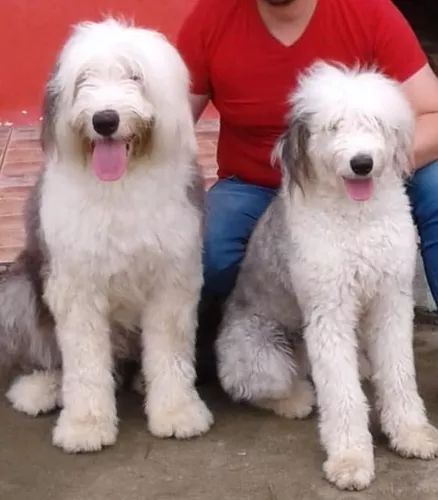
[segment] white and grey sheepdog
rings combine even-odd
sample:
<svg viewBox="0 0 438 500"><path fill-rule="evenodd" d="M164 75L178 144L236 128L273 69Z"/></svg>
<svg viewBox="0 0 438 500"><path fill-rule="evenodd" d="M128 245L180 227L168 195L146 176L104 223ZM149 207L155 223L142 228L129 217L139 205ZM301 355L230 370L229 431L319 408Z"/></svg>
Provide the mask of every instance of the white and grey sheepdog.
<svg viewBox="0 0 438 500"><path fill-rule="evenodd" d="M7 273L2 276L0 286L0 366L17 365L24 371L12 384L6 395L16 409L33 415L63 406L53 434L53 442L68 452L95 451L116 441L118 426L115 395L114 359L139 356L146 387L145 406L150 431L157 436L187 438L208 431L214 419L194 387L195 376L194 359L197 308L202 282L202 234L203 182L196 163L196 141L189 100L189 73L177 51L162 34L109 19L98 23L87 22L77 25L62 50L46 88L41 140L46 162L27 204L25 248Z"/></svg>
<svg viewBox="0 0 438 500"><path fill-rule="evenodd" d="M424 405L417 390L413 348L413 282L416 252L416 233L404 187L404 179L410 168L414 122L412 111L398 84L370 68L349 69L317 61L301 78L292 98L287 130L278 143L276 152L281 164L283 180L280 192L259 222L250 241L236 286L225 307L225 317L216 343L221 384L234 399L246 401L290 418L302 418L310 414L314 403L314 388L306 378L306 362L309 361L319 410L321 440L328 457L324 467L326 478L343 490L367 488L374 476L373 442L368 423L368 405L360 384L359 365L359 346L366 349L376 390L376 406L379 412L383 432L388 436L391 447L403 456L429 459L438 455L438 431L429 424ZM305 350L296 333L302 329Z"/></svg>

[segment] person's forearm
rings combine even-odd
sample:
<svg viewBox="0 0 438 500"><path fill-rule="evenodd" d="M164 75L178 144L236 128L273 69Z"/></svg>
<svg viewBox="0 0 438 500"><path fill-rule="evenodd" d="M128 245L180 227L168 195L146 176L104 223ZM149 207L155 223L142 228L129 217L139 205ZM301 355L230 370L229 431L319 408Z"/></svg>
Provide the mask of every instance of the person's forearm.
<svg viewBox="0 0 438 500"><path fill-rule="evenodd" d="M197 123L202 114L206 107L210 99L208 95L199 95L191 94L190 97L190 102L192 110L192 112L195 123Z"/></svg>
<svg viewBox="0 0 438 500"><path fill-rule="evenodd" d="M417 117L416 126L414 146L414 155L415 163L414 168L418 169L435 160L438 160L438 113L432 113L426 114Z"/></svg>

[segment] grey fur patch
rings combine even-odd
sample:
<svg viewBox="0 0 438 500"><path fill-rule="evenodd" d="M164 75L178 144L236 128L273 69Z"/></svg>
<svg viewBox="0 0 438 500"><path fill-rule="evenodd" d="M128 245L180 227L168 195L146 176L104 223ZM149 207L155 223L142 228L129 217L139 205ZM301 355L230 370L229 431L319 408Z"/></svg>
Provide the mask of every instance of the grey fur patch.
<svg viewBox="0 0 438 500"><path fill-rule="evenodd" d="M56 63L46 84L43 101L43 116L41 129L40 142L42 149L46 154L53 146L55 141L55 123L60 93L59 89L55 85L56 76L59 69L59 62Z"/></svg>
<svg viewBox="0 0 438 500"><path fill-rule="evenodd" d="M39 205L42 179L44 174L42 172L27 201L25 212L26 242L25 247L16 260L1 277L0 282L0 369L6 370L19 365L25 372L34 368L48 370L59 368L61 364L61 358L54 333L54 321L48 309L42 299L44 272L48 262L45 243L42 238L39 216Z"/></svg>
<svg viewBox="0 0 438 500"><path fill-rule="evenodd" d="M311 174L311 163L307 154L308 143L310 135L309 124L310 115L296 115L292 112L290 117L288 129L280 136L275 147L279 160L285 185L290 188L294 185L298 185L302 188L304 182L310 178Z"/></svg>
<svg viewBox="0 0 438 500"><path fill-rule="evenodd" d="M187 195L188 199L193 206L197 208L200 213L202 214L204 210L205 194L204 180L202 174L201 170L201 166L196 162L194 162L192 173L193 171L192 179L191 183L187 185Z"/></svg>
<svg viewBox="0 0 438 500"><path fill-rule="evenodd" d="M295 346L300 344L301 314L287 272L290 245L283 202L279 193L258 222L248 244L235 287L225 305L223 319L216 345L219 378L224 389L235 399L261 399L275 397L284 397L291 385L298 368L295 358Z"/></svg>

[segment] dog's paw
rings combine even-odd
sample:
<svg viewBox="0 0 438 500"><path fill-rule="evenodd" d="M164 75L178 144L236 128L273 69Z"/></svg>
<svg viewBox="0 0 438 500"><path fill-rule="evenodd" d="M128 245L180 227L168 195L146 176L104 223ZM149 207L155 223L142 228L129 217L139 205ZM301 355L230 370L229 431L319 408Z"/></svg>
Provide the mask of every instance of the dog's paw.
<svg viewBox="0 0 438 500"><path fill-rule="evenodd" d="M185 439L201 435L207 432L213 424L213 416L205 404L195 392L188 397L183 399L180 403L170 406L160 406L158 401L154 404L148 406L148 426L150 431L154 436L164 438L173 436L180 439Z"/></svg>
<svg viewBox="0 0 438 500"><path fill-rule="evenodd" d="M116 418L98 417L92 415L84 416L71 415L64 409L61 413L53 432L53 444L61 448L68 453L91 452L95 452L100 450L105 446L113 445L116 441L118 431Z"/></svg>
<svg viewBox="0 0 438 500"><path fill-rule="evenodd" d="M438 456L438 430L430 424L420 426L406 427L390 439L390 445L393 450L403 457L408 458L417 458L425 460L429 460Z"/></svg>
<svg viewBox="0 0 438 500"><path fill-rule="evenodd" d="M316 402L315 392L311 383L306 380L296 380L289 397L280 399L269 399L252 401L254 405L262 408L271 410L278 415L290 419L303 419L310 415Z"/></svg>
<svg viewBox="0 0 438 500"><path fill-rule="evenodd" d="M53 410L60 405L61 401L60 374L56 372L51 372L35 371L34 373L27 375L20 376L14 381L5 396L10 402L15 410L26 413L31 416L36 416L41 413L46 413Z"/></svg>
<svg viewBox="0 0 438 500"><path fill-rule="evenodd" d="M294 383L293 389L289 398L276 401L273 410L279 415L287 418L296 419L303 419L310 415L316 403L316 398L314 389L311 383L306 380L299 380Z"/></svg>
<svg viewBox="0 0 438 500"><path fill-rule="evenodd" d="M349 451L343 454L331 457L325 462L323 468L326 479L337 487L342 490L358 491L367 488L373 480L375 475L374 468L374 462L373 458L358 451L354 452Z"/></svg>

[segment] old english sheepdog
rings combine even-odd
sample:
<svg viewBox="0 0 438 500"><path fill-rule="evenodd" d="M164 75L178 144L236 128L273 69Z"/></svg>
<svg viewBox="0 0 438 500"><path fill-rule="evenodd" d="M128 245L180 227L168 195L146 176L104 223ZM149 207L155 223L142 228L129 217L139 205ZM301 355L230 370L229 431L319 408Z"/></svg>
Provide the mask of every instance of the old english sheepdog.
<svg viewBox="0 0 438 500"><path fill-rule="evenodd" d="M413 306L412 289L416 252L416 233L403 183L410 166L414 119L409 105L396 83L371 68L351 69L318 61L303 74L291 96L287 130L277 143L274 156L280 160L283 182L278 195L259 222L250 240L235 289L226 304L223 322L216 345L221 385L234 399L246 401L289 418L302 418L310 414L314 403L313 387L306 378L308 360L315 386L320 418L320 436L327 455L324 469L327 479L342 489L361 489L367 487L374 477L373 443L368 424L368 406L360 384L359 347L366 348L375 387L382 428L394 450L403 456L430 459L438 455L438 431L429 424L424 405L417 389L413 347Z"/></svg>
<svg viewBox="0 0 438 500"><path fill-rule="evenodd" d="M78 24L65 44L46 87L42 137L45 165L28 201L26 223L27 234L26 247L0 282L0 365L19 364L27 371L10 386L7 396L16 409L33 415L63 406L53 433L53 443L68 452L95 451L115 442L118 430L113 369L114 359L139 354L146 387L145 407L149 429L156 436L186 438L207 432L213 422L212 416L195 389L194 347L197 308L202 282L202 227L203 181L196 162L196 139L189 101L189 73L177 51L161 33L122 24L112 18L102 22Z"/></svg>

